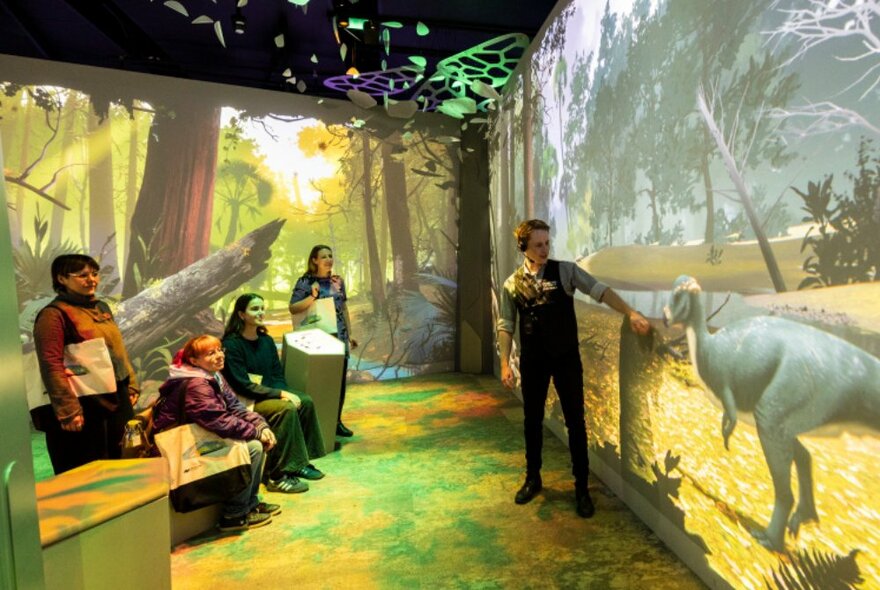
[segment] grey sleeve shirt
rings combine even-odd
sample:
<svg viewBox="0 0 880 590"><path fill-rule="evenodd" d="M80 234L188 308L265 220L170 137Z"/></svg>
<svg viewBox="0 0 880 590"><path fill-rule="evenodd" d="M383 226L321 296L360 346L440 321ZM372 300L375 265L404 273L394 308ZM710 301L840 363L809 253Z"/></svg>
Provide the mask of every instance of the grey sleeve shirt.
<svg viewBox="0 0 880 590"><path fill-rule="evenodd" d="M565 292L570 296L577 290L589 296L600 303L605 292L608 287L574 263L569 261L559 261L560 281ZM515 296L514 275L510 275L505 281L500 294L499 309L499 316L496 327L498 331L514 333L517 316L517 309L515 303ZM543 278L544 266L535 274L538 279Z"/></svg>

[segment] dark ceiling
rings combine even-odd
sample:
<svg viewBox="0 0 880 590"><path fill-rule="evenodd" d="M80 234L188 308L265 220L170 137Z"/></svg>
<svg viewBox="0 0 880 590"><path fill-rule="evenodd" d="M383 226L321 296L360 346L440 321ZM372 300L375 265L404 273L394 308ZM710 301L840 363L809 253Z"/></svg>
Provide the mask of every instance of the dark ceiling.
<svg viewBox="0 0 880 590"><path fill-rule="evenodd" d="M534 37L557 0L99 0L0 0L0 53L296 93L322 97L345 98L344 92L326 87L325 80L344 75L352 65L363 73L412 66L424 57L426 77L433 77L438 62L502 35L518 33ZM359 18L368 21L362 30L354 30ZM351 29L339 25L348 19ZM399 99L415 98L411 95L394 96Z"/></svg>

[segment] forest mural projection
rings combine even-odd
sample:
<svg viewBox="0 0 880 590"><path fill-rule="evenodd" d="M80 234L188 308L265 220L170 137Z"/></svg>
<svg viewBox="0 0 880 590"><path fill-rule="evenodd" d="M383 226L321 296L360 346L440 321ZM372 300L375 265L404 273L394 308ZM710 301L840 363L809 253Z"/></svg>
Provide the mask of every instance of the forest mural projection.
<svg viewBox="0 0 880 590"><path fill-rule="evenodd" d="M874 466L880 447L880 287L876 280L880 256L880 9L878 1L779 0L771 3L680 0L618 0L601 3L576 0L562 5L508 87L490 134L494 288L521 262L510 232L521 218L540 217L551 223L553 257L575 260L653 320L652 337L635 338L613 311L577 300L590 444L595 468L710 584L743 588L880 587L880 478ZM551 398L547 413L561 429L561 412Z"/></svg>
<svg viewBox="0 0 880 590"><path fill-rule="evenodd" d="M293 284L306 271L306 258L313 244L330 244L337 260L333 271L345 278L355 337L361 342L350 363L351 379L368 381L452 369L457 235L457 139L443 128L447 117L432 115L403 121L373 115L343 103L307 101L301 97L138 76L117 80L118 73L80 68L68 79L43 62L20 63L21 76L0 82L0 133L7 164L4 175L9 197L23 346L27 366L35 367L30 336L35 314L52 296L49 268L52 258L64 252L90 252L102 264L101 296L113 303L127 347L147 392L165 376L170 356L189 335L205 332L219 334L234 299L243 292L258 291L271 307L270 333L277 338L291 328L287 306ZM31 381L40 379L35 370L28 370Z"/></svg>

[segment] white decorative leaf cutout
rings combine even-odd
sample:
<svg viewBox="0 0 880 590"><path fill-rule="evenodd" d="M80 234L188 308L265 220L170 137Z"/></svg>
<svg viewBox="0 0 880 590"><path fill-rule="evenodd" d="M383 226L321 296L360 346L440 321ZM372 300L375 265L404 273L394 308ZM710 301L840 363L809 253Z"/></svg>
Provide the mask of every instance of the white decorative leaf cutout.
<svg viewBox="0 0 880 590"><path fill-rule="evenodd" d="M480 96L498 101L502 100L500 94L491 86L480 80L474 80L470 86L471 91Z"/></svg>
<svg viewBox="0 0 880 590"><path fill-rule="evenodd" d="M285 44L285 39L283 34L279 34L274 38L274 42L277 48L283 48Z"/></svg>
<svg viewBox="0 0 880 590"><path fill-rule="evenodd" d="M191 24L211 24L215 21L212 18L206 15L202 15L193 20Z"/></svg>
<svg viewBox="0 0 880 590"><path fill-rule="evenodd" d="M168 0L163 4L167 7L181 14L186 17L190 17L185 7L179 2L175 0Z"/></svg>
<svg viewBox="0 0 880 590"><path fill-rule="evenodd" d="M411 100L405 101L390 101L386 106L386 110L389 116L402 119L408 119L414 115L418 110L418 102Z"/></svg>
<svg viewBox="0 0 880 590"><path fill-rule="evenodd" d="M290 68L286 68L282 73L282 76L286 77L284 78L290 77L292 76L292 72Z"/></svg>
<svg viewBox="0 0 880 590"><path fill-rule="evenodd" d="M346 93L347 97L355 104L360 107L366 109L372 108L378 104L375 98L365 92L355 89L349 89Z"/></svg>
<svg viewBox="0 0 880 590"><path fill-rule="evenodd" d="M220 21L216 21L214 24L215 33L219 41L224 48L226 48L225 40L223 34L222 27Z"/></svg>
<svg viewBox="0 0 880 590"><path fill-rule="evenodd" d="M300 93L301 93L305 92L306 88L306 83L302 80L300 80L297 84L296 86Z"/></svg>
<svg viewBox="0 0 880 590"><path fill-rule="evenodd" d="M238 0L237 6L238 8L242 8L246 6L248 4L248 0Z"/></svg>
<svg viewBox="0 0 880 590"><path fill-rule="evenodd" d="M318 59L316 55L316 54L313 53L310 59L312 63L318 63Z"/></svg>

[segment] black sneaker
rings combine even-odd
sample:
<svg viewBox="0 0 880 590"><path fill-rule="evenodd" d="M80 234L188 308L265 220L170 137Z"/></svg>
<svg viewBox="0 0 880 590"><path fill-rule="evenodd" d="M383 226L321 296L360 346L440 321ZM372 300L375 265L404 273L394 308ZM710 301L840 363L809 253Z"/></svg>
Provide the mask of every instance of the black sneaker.
<svg viewBox="0 0 880 590"><path fill-rule="evenodd" d="M267 514L271 516L280 514L282 510L280 504L273 504L265 502L261 502L251 511L260 514Z"/></svg>
<svg viewBox="0 0 880 590"><path fill-rule="evenodd" d="M324 478L325 474L316 468L312 464L308 464L292 473L292 475L298 478L309 480L318 480Z"/></svg>
<svg viewBox="0 0 880 590"><path fill-rule="evenodd" d="M340 421L337 425L336 430L336 435L342 437L351 437L354 435L353 431L348 428Z"/></svg>
<svg viewBox="0 0 880 590"><path fill-rule="evenodd" d="M222 516L217 525L219 530L223 532L229 532L242 531L266 525L271 522L271 514L261 514L254 511L245 515L237 517L232 517Z"/></svg>

